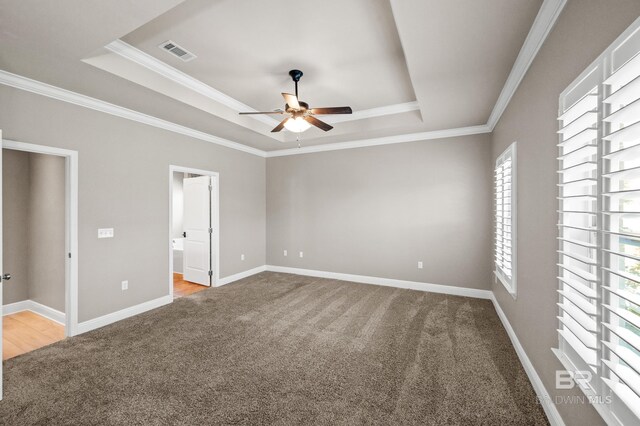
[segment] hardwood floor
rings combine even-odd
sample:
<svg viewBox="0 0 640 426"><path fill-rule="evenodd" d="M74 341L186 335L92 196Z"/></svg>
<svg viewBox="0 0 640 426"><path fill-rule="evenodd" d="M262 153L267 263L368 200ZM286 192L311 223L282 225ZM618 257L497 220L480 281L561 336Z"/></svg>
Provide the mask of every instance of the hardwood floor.
<svg viewBox="0 0 640 426"><path fill-rule="evenodd" d="M65 338L64 326L35 313L30 311L24 311L13 314L7 315L3 317L3 360L17 356L51 344Z"/></svg>
<svg viewBox="0 0 640 426"><path fill-rule="evenodd" d="M196 284L183 280L183 274L173 273L174 287L174 299L192 294L203 290L209 287L197 284Z"/></svg>
<svg viewBox="0 0 640 426"><path fill-rule="evenodd" d="M49 345L58 341L64 339L64 326L57 323L35 313L30 311L24 311L13 314L7 315L3 317L3 348L2 359L5 360L34 350ZM183 297L203 290L209 287L184 281L182 274L178 274L174 273L174 298Z"/></svg>

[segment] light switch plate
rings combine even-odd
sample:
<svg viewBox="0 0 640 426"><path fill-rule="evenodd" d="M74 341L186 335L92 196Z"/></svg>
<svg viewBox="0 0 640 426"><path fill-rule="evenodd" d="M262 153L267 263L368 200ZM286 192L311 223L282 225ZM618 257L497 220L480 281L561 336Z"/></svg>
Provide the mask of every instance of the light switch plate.
<svg viewBox="0 0 640 426"><path fill-rule="evenodd" d="M423 269L423 263L422 261L418 261L418 269Z"/></svg>
<svg viewBox="0 0 640 426"><path fill-rule="evenodd" d="M114 236L114 228L100 228L102 229L98 229L98 237L99 239L106 238L113 238Z"/></svg>

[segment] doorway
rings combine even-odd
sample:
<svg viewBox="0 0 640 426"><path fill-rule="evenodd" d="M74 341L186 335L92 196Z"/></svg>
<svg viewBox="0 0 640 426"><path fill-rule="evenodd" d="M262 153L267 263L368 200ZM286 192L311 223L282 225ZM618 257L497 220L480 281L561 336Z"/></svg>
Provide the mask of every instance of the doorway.
<svg viewBox="0 0 640 426"><path fill-rule="evenodd" d="M219 277L218 265L219 261L219 192L218 173L214 172L176 166L170 166L170 225L169 238L170 294L174 299L192 294L218 284Z"/></svg>
<svg viewBox="0 0 640 426"><path fill-rule="evenodd" d="M77 326L77 208L78 177L77 152L73 151L6 140L2 140L1 159L2 193L0 205L3 216L4 232L0 232L0 269L3 273L3 279L0 285L0 317L2 321L2 347L3 359L11 358L76 334Z"/></svg>

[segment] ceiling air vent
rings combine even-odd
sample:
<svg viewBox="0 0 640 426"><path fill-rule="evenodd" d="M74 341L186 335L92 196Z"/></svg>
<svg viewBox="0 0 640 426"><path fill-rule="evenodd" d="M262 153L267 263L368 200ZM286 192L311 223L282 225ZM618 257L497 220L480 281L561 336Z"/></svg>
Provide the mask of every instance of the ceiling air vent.
<svg viewBox="0 0 640 426"><path fill-rule="evenodd" d="M159 45L160 48L176 56L182 60L186 62L190 61L196 58L196 55L179 46L175 43L170 40Z"/></svg>

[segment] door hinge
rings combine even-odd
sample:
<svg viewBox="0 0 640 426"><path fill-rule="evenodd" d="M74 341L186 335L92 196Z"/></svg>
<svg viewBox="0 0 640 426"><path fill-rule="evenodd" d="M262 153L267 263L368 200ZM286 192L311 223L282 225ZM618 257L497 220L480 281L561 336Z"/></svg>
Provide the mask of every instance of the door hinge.
<svg viewBox="0 0 640 426"><path fill-rule="evenodd" d="M212 191L213 188L211 184L208 186L209 191Z"/></svg>
<svg viewBox="0 0 640 426"><path fill-rule="evenodd" d="M213 231L213 229L212 228L208 228L210 229L208 230L211 235Z"/></svg>
<svg viewBox="0 0 640 426"><path fill-rule="evenodd" d="M72 255L69 251L68 256L69 259L70 257L71 259Z"/></svg>
<svg viewBox="0 0 640 426"><path fill-rule="evenodd" d="M213 273L214 272L210 270L211 271L208 271L209 278L210 277L212 277Z"/></svg>

